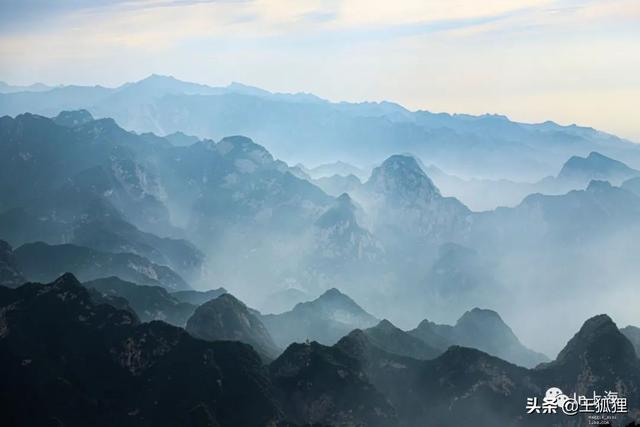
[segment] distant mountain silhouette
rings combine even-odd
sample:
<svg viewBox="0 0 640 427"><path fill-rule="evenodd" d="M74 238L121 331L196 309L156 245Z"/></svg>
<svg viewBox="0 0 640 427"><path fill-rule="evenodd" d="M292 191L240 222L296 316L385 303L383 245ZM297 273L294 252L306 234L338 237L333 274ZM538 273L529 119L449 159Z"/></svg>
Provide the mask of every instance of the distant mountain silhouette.
<svg viewBox="0 0 640 427"><path fill-rule="evenodd" d="M174 290L188 289L189 285L176 273L168 267L157 265L140 256L128 253L120 253L112 254L70 244L62 245L50 245L40 242L23 245L14 251L18 266L29 280L45 282L52 280L65 271L72 271L80 280L88 281L103 277L116 276L131 282L147 285L161 286L167 289Z"/></svg>
<svg viewBox="0 0 640 427"><path fill-rule="evenodd" d="M281 351L275 345L268 331L258 317L253 313L240 301L230 294L226 293L205 303L198 307L188 321L185 330L195 337L209 341L230 340L243 342L250 345L260 354L268 360L271 360L279 355Z"/></svg>
<svg viewBox="0 0 640 427"><path fill-rule="evenodd" d="M122 280L116 277L108 277L85 282L84 284L87 288L95 290L106 296L114 296L124 298L135 312L141 321L146 322L157 320L161 320L177 326L184 326L189 318L195 310L197 306L191 304L179 301L164 288L159 286L150 286L140 285Z"/></svg>
<svg viewBox="0 0 640 427"><path fill-rule="evenodd" d="M475 348L521 366L534 367L540 363L549 361L545 355L535 352L525 347L497 313L491 310L475 308L462 315L455 325L439 325L425 320L415 329L408 333L422 340L433 347L442 351L453 345Z"/></svg>
<svg viewBox="0 0 640 427"><path fill-rule="evenodd" d="M350 298L336 289L330 289L313 301L298 304L290 311L279 314L262 315L262 320L273 337L277 345L284 348L293 342L303 342L310 340L330 345L336 342L354 328L365 328L375 325L378 321Z"/></svg>

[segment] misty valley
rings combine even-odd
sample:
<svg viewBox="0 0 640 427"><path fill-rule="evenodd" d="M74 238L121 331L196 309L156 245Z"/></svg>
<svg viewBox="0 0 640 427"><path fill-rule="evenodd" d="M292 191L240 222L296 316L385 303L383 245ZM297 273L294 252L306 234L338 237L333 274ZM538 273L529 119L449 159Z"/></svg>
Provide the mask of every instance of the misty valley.
<svg viewBox="0 0 640 427"><path fill-rule="evenodd" d="M0 86L0 400L0 426L405 426L579 426L591 424L633 426L640 421L640 262L640 145L589 127L520 123L498 115L479 116L412 111L392 102L335 103L310 94L275 93L242 84L215 87L155 75L114 88L95 86ZM542 402L557 388L565 399L608 392L609 418L595 419L581 413L568 416L561 405L546 413Z"/></svg>

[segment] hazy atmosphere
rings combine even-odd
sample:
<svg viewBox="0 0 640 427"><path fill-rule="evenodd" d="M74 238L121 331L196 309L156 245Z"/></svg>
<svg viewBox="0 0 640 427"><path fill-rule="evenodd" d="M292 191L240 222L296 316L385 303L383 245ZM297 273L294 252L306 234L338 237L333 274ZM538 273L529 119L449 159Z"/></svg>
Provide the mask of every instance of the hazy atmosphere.
<svg viewBox="0 0 640 427"><path fill-rule="evenodd" d="M0 0L0 399L8 410L0 412L0 425L195 427L351 427L640 426L640 124L636 105L640 96L640 2L636 0L400 0L117 0Z"/></svg>
<svg viewBox="0 0 640 427"><path fill-rule="evenodd" d="M0 78L12 84L48 83L115 86L156 73L217 86L236 81L276 92L310 92L333 101L396 101L411 109L479 114L500 112L517 121L540 122L551 119L561 123L587 125L638 141L640 136L634 101L640 98L640 59L636 49L640 41L640 8L636 0L490 0L486 1L406 0L399 3L384 1L342 0L216 0L212 1L172 0L83 1L1 0L0 5Z"/></svg>

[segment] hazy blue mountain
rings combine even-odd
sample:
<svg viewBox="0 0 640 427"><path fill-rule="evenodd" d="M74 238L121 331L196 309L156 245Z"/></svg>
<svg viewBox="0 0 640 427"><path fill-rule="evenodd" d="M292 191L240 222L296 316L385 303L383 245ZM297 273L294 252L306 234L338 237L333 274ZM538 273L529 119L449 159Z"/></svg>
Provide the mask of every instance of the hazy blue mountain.
<svg viewBox="0 0 640 427"><path fill-rule="evenodd" d="M424 282L430 296L446 301L451 301L465 295L465 299L478 300L487 288L495 288L499 286L493 266L490 260L474 249L453 243L446 243L439 247L437 256L426 275Z"/></svg>
<svg viewBox="0 0 640 427"><path fill-rule="evenodd" d="M371 216L374 224L374 232L397 240L396 234L404 238L427 240L431 242L445 242L456 238L465 232L471 211L455 198L444 197L412 156L394 155L385 160L379 167L374 168L370 178L363 186L363 192L356 197Z"/></svg>
<svg viewBox="0 0 640 427"><path fill-rule="evenodd" d="M30 92L38 92L47 91L52 89L52 87L46 85L41 83L36 83L28 85L12 85L5 83L7 82L0 81L0 93Z"/></svg>
<svg viewBox="0 0 640 427"><path fill-rule="evenodd" d="M12 248L6 241L0 240L0 285L11 287L15 287L25 283L26 280L20 271Z"/></svg>
<svg viewBox="0 0 640 427"><path fill-rule="evenodd" d="M96 290L102 294L111 297L121 297L125 299L141 321L146 322L156 320L160 320L178 326L184 326L195 310L195 305L179 301L163 287L158 286L138 285L134 283L122 280L117 277L108 277L89 281L83 283L87 288Z"/></svg>
<svg viewBox="0 0 640 427"><path fill-rule="evenodd" d="M0 95L0 114L16 115L26 111L52 116L63 110L86 109L97 117L113 117L126 128L140 133L151 132L163 135L179 131L202 138L219 139L227 135L241 134L254 138L279 157L291 162L328 163L339 161L366 164L376 163L397 152L411 152L454 173L465 170L468 174L492 178L517 178L531 181L551 174L560 168L562 159L595 151L611 157L628 159L634 168L640 163L640 150L627 141L586 127L562 126L552 122L537 124L521 124L499 115L473 116L462 114L431 113L427 111L412 112L391 102L373 103L332 103L307 94L276 94L238 84L218 88L180 81L170 77L153 75L143 80L114 88L66 86L43 92L21 92Z"/></svg>
<svg viewBox="0 0 640 427"><path fill-rule="evenodd" d="M396 425L397 421L395 411L384 395L370 384L356 359L351 357L339 349L324 346L315 342L301 344L292 344L269 366L274 384L279 390L281 398L285 405L285 412L291 414L293 421L301 425L380 426Z"/></svg>
<svg viewBox="0 0 640 427"><path fill-rule="evenodd" d="M189 285L176 273L168 267L155 264L140 256L128 253L107 253L84 247L69 244L57 245L48 245L41 242L22 245L14 251L18 266L27 278L32 281L46 282L54 279L65 272L73 272L81 281L88 281L104 277L115 276L134 283L161 286L167 289L174 290L189 289Z"/></svg>
<svg viewBox="0 0 640 427"><path fill-rule="evenodd" d="M183 239L162 238L150 233L143 232L124 220L117 211L99 204L92 205L90 210L73 228L71 240L74 244L112 253L130 253L142 256L159 265L166 265L187 279L197 279L205 257L194 245Z"/></svg>
<svg viewBox="0 0 640 427"><path fill-rule="evenodd" d="M358 262L380 262L384 251L381 243L367 230L360 226L356 217L358 208L348 194L342 193L335 201L314 223L315 235L316 261L327 265L321 266L323 271L341 266L346 267Z"/></svg>
<svg viewBox="0 0 640 427"><path fill-rule="evenodd" d="M346 177L352 175L360 179L366 179L368 175L366 171L358 167L342 161L337 161L332 163L323 164L310 168L305 168L305 171L311 178L316 179L331 177L336 175Z"/></svg>
<svg viewBox="0 0 640 427"><path fill-rule="evenodd" d="M434 347L429 343L396 327L385 319L373 327L362 330L373 345L389 353L423 360L435 358L443 352L442 349Z"/></svg>
<svg viewBox="0 0 640 427"><path fill-rule="evenodd" d="M330 289L315 300L298 304L290 311L279 314L271 314L263 315L261 319L269 331L278 346L284 348L293 342L303 342L311 340L329 345L333 344L353 329L370 327L378 323L377 319L364 310L350 298L336 289Z"/></svg>
<svg viewBox="0 0 640 427"><path fill-rule="evenodd" d="M121 210L125 217L138 226L148 231L155 228L168 228L168 212L162 201L163 191L156 175L142 161L167 142L154 137L141 137L124 131L111 120L106 119L87 122L72 128L56 124L53 120L29 114L23 114L13 119L9 117L0 118L0 159L2 183L0 187L0 211L20 207L26 207L34 211L42 211L49 216L55 216L68 221L87 200L96 197L104 198ZM56 213L46 212L46 208L55 209Z"/></svg>
<svg viewBox="0 0 640 427"><path fill-rule="evenodd" d="M28 284L16 289L0 288L0 309L3 313L3 329L12 332L0 334L0 376L0 391L6 405L0 416L0 423L4 425L49 425L52 419L67 426L109 426L118 425L163 426L187 425L248 427L271 424L284 418L276 400L267 369L263 366L259 357L249 346L235 342L207 342L193 338L182 329L160 322L139 324L134 315L125 310L119 310L108 304L95 304L87 290L72 275L66 274L50 284Z"/></svg>
<svg viewBox="0 0 640 427"><path fill-rule="evenodd" d="M87 110L81 109L82 110L66 111L61 111L57 116L52 119L55 123L61 126L72 128L79 126L84 125L95 120L91 114Z"/></svg>
<svg viewBox="0 0 640 427"><path fill-rule="evenodd" d="M445 172L432 164L425 170L444 194L457 197L475 211L490 210L500 206L513 207L519 204L527 196L534 193L539 193L549 195L561 195L573 190L582 190L593 180L600 180L607 181L616 186L639 175L640 171L631 168L619 161L608 157L596 152L591 152L587 157L573 156L567 160L557 174L534 182L518 182L506 179L482 179L472 178L464 179Z"/></svg>
<svg viewBox="0 0 640 427"><path fill-rule="evenodd" d="M574 190L564 195L550 196L538 194L529 195L520 205L512 209L499 209L485 216L477 217L479 228L486 227L484 219L491 218L493 230L500 230L493 237L505 238L509 234L509 239L538 240L551 238L555 241L576 242L603 236L615 229L619 229L624 226L636 223L640 212L640 197L629 191L613 186L605 181L592 181L585 190Z"/></svg>
<svg viewBox="0 0 640 427"><path fill-rule="evenodd" d="M267 360L271 360L278 356L282 351L275 345L268 331L259 318L243 303L230 294L226 293L199 306L188 320L185 329L191 336L209 341L227 340L238 341L251 345L257 352Z"/></svg>
<svg viewBox="0 0 640 427"><path fill-rule="evenodd" d="M360 190L362 183L355 175L350 174L346 176L338 175L334 175L326 177L320 177L311 181L326 193L336 197L344 193L348 193L352 194Z"/></svg>
<svg viewBox="0 0 640 427"><path fill-rule="evenodd" d="M623 182L621 186L620 187L633 193L639 196L640 196L640 177L634 177L636 178L631 178Z"/></svg>
<svg viewBox="0 0 640 427"><path fill-rule="evenodd" d="M171 134L165 136L164 138L168 140L172 145L177 146L188 146L200 141L200 139L194 136L188 135L178 131Z"/></svg>
<svg viewBox="0 0 640 427"><path fill-rule="evenodd" d="M293 288L287 288L282 290L276 291L266 296L259 306L260 311L264 313L282 313L290 310L298 304L307 301L311 299L309 294L301 289Z"/></svg>
<svg viewBox="0 0 640 427"><path fill-rule="evenodd" d="M223 294L227 293L226 289L221 287L221 288L214 289L206 291L189 290L172 292L171 295L179 301L191 304L198 306L204 304L204 303L217 298Z"/></svg>
<svg viewBox="0 0 640 427"><path fill-rule="evenodd" d="M521 366L534 367L540 363L548 361L546 356L531 350L524 346L510 328L495 311L475 308L462 315L455 325L439 325L425 320L420 323L417 328L408 332L412 336L422 340L433 348L443 351L452 345L476 348L477 349Z"/></svg>
<svg viewBox="0 0 640 427"><path fill-rule="evenodd" d="M600 180L609 181L612 185L617 185L630 178L640 176L640 171L630 168L625 164L596 152L592 152L586 157L573 156L564 164L557 177L558 180L579 185L585 185L594 180Z"/></svg>
<svg viewBox="0 0 640 427"><path fill-rule="evenodd" d="M640 359L640 328L633 326L627 326L619 330L625 335L625 336L633 345L637 355Z"/></svg>

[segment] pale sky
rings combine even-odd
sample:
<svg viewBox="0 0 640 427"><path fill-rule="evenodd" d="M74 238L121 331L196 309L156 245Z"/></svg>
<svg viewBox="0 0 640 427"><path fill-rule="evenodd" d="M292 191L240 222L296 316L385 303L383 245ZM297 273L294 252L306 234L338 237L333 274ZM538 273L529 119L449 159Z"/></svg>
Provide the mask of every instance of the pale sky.
<svg viewBox="0 0 640 427"><path fill-rule="evenodd" d="M212 1L184 0L0 0L0 79L13 84L48 83L116 86L155 73L212 85L226 85L232 80L280 92L309 92L334 101L392 100L412 109L480 114L498 112L518 121L538 122L550 119L563 124L575 123L594 127L640 142L640 116L637 105L640 95L640 0L216 0Z"/></svg>

